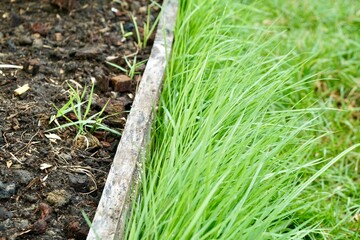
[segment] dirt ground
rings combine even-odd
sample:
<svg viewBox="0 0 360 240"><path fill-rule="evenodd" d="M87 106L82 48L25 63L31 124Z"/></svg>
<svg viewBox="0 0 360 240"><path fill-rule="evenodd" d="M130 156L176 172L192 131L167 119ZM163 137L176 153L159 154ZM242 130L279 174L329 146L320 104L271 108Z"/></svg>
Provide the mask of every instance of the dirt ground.
<svg viewBox="0 0 360 240"><path fill-rule="evenodd" d="M92 139L89 145L75 137L77 132L74 127L52 132L46 131L57 126L53 122L49 125L50 117L58 112L54 106L61 107L69 100L69 84L80 91L95 82L95 92L92 102L90 115L100 111L109 99L104 115L116 115L103 120L106 125L118 131L123 129L138 83L150 52L153 36L149 40L146 47L139 46L136 29L142 35L144 31L143 24L148 19L153 23L160 8L148 0L125 0L119 1L101 0L2 0L0 3L0 67L0 100L0 240L9 239L85 239L89 229L83 213L91 219L94 215L120 137L104 131L97 131L85 134L82 139ZM137 67L126 73L109 65L105 61L110 61L128 70L135 64L135 55ZM15 90L28 83L29 90L22 94L16 94ZM4 64L19 65L22 69L4 68ZM69 113L67 117L72 120L77 120L74 114ZM66 124L65 118L58 118L59 124ZM49 137L49 133L56 134L57 138ZM147 8L151 9L149 19ZM136 25L131 15L136 17Z"/></svg>

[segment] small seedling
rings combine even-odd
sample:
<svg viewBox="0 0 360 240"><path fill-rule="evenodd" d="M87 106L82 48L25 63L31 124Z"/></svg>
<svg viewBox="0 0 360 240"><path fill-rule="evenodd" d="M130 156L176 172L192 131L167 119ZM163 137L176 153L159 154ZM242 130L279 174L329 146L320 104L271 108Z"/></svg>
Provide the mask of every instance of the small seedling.
<svg viewBox="0 0 360 240"><path fill-rule="evenodd" d="M125 57L125 60L129 68L128 76L132 79L133 79L136 74L139 74L139 72L137 72L137 68L138 69L142 66L144 65L147 60L141 61L142 62L137 62L137 57L135 56L133 60L134 61L127 60L129 59Z"/></svg>
<svg viewBox="0 0 360 240"><path fill-rule="evenodd" d="M136 74L139 74L138 69L145 64L147 60L141 61L142 62L137 62L137 57L135 56L132 61L127 58L129 57L124 57L124 59L127 65L127 69L124 68L118 65L107 61L106 63L113 67L114 67L125 73L127 75L132 79L133 79Z"/></svg>
<svg viewBox="0 0 360 240"><path fill-rule="evenodd" d="M135 31L137 39L137 45L139 49L142 49L143 48L143 44L140 34L139 28L137 22L137 18L132 15L131 17L135 28Z"/></svg>
<svg viewBox="0 0 360 240"><path fill-rule="evenodd" d="M92 223L89 217L84 210L81 210L82 215L84 218L87 224L91 230L92 232L93 230L96 240L100 240L100 238L96 231L95 230L92 225Z"/></svg>
<svg viewBox="0 0 360 240"><path fill-rule="evenodd" d="M147 10L147 14L146 21L144 24L144 28L143 29L144 33L143 43L144 47L146 47L148 41L155 29L158 23L160 18L160 13L158 16L155 20L155 21L152 26L150 26L151 20L150 18L151 14L151 8L154 4L155 5L160 8L162 6L160 5L154 1L152 1L152 3L148 6Z"/></svg>
<svg viewBox="0 0 360 240"><path fill-rule="evenodd" d="M101 110L101 111L89 116L91 106L93 97L94 87L93 83L87 100L85 100L86 94L86 85L83 90L81 94L78 89L74 88L68 83L70 93L68 102L60 108L58 108L54 105L57 110L57 114L52 116L49 123L55 122L58 126L47 131L52 131L67 128L73 126L77 128L77 134L76 138L86 132L93 132L97 130L102 130L110 132L116 135L121 135L121 133L117 131L106 126L102 121L109 116L101 117L109 101L105 105ZM56 119L61 118L67 119L68 123L60 125ZM72 113L77 117L75 121L72 120L65 114ZM85 110L84 107L85 103L86 105Z"/></svg>
<svg viewBox="0 0 360 240"><path fill-rule="evenodd" d="M126 74L128 74L128 70L118 65L108 61L106 61L106 63L113 67L118 69Z"/></svg>
<svg viewBox="0 0 360 240"><path fill-rule="evenodd" d="M121 34L123 37L125 41L126 39L126 38L131 36L134 34L131 32L125 32L124 27L122 22L120 22L120 28Z"/></svg>
<svg viewBox="0 0 360 240"><path fill-rule="evenodd" d="M160 13L157 17L152 25L151 24L151 8L156 5L158 7L162 7L157 3L153 1L152 2L149 6L148 5L147 12L146 20L143 24L143 33L141 38L141 36L138 24L137 23L137 18L132 15L131 16L135 29L135 31L137 39L137 46L140 50L141 49L146 47L149 39L153 33L158 23L160 18Z"/></svg>

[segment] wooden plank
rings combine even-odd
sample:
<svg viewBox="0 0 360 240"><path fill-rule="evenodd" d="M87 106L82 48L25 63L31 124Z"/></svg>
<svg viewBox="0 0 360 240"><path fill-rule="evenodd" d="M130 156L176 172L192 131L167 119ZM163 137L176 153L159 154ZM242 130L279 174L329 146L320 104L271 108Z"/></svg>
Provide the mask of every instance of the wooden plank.
<svg viewBox="0 0 360 240"><path fill-rule="evenodd" d="M140 84L122 136L115 156L94 218L92 223L92 227L86 240L103 239L101 240L121 239L124 226L124 221L129 203L127 202L132 190L132 183L136 174L136 167L141 157L144 153L151 128L151 124L153 117L153 111L158 101L160 94L167 61L169 59L173 40L178 4L178 0L165 0L163 4L163 9L151 54L149 59Z"/></svg>

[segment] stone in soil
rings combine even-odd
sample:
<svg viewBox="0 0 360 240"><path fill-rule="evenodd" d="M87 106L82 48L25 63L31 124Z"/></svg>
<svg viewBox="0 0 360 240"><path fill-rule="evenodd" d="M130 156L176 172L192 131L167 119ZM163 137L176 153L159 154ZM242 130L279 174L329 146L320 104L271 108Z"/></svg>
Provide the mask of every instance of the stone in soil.
<svg viewBox="0 0 360 240"><path fill-rule="evenodd" d="M99 98L97 99L96 100L96 106L97 106L101 109L103 109L106 105L105 112L108 113L109 115L116 114L120 114L125 110L124 101L123 103L122 99L118 98L115 99L113 98L109 100L108 98Z"/></svg>
<svg viewBox="0 0 360 240"><path fill-rule="evenodd" d="M16 219L16 221L14 221L14 225L16 229L19 229L23 230L27 229L29 225L29 221L25 219Z"/></svg>
<svg viewBox="0 0 360 240"><path fill-rule="evenodd" d="M0 220L4 220L10 218L12 218L13 214L4 207L0 207Z"/></svg>
<svg viewBox="0 0 360 240"><path fill-rule="evenodd" d="M91 182L90 184L89 179L86 175L76 174L69 174L69 182L70 186L72 186L76 192L89 192L90 190Z"/></svg>
<svg viewBox="0 0 360 240"><path fill-rule="evenodd" d="M31 227L31 231L35 234L41 234L45 233L45 232L47 228L47 224L45 220L41 219L37 220Z"/></svg>
<svg viewBox="0 0 360 240"><path fill-rule="evenodd" d="M43 46L43 41L40 39L34 39L33 44L32 42L32 47L36 49L41 49Z"/></svg>
<svg viewBox="0 0 360 240"><path fill-rule="evenodd" d="M0 233L6 231L7 229L14 228L14 223L11 219L7 219L4 221L0 222L0 231L1 231Z"/></svg>
<svg viewBox="0 0 360 240"><path fill-rule="evenodd" d="M16 178L17 180L18 178L19 183L27 185L25 184L28 184L34 177L33 173L30 172L26 170L18 169L20 170L14 170L13 173Z"/></svg>
<svg viewBox="0 0 360 240"><path fill-rule="evenodd" d="M13 12L12 11L10 18L10 25L13 29L14 28L18 26L24 22L24 19L22 17L18 15Z"/></svg>
<svg viewBox="0 0 360 240"><path fill-rule="evenodd" d="M109 79L107 75L103 70L103 69L99 67L95 67L95 74L96 84L99 89L105 92L107 92L109 88Z"/></svg>
<svg viewBox="0 0 360 240"><path fill-rule="evenodd" d="M46 36L48 34L49 30L46 25L40 22L36 22L31 25L32 32L34 33L38 33L43 36Z"/></svg>
<svg viewBox="0 0 360 240"><path fill-rule="evenodd" d="M126 75L117 75L119 76L115 76L110 79L110 86L117 92L128 92L132 90L133 88L133 82L131 78Z"/></svg>
<svg viewBox="0 0 360 240"><path fill-rule="evenodd" d="M52 205L56 207L60 207L66 205L70 200L71 196L66 190L60 189L62 190L55 190L49 193L48 194L46 200L48 202Z"/></svg>
<svg viewBox="0 0 360 240"><path fill-rule="evenodd" d="M0 181L0 199L7 199L11 197L15 194L16 190L16 184L14 183L4 183Z"/></svg>
<svg viewBox="0 0 360 240"><path fill-rule="evenodd" d="M37 202L38 198L38 197L33 194L26 194L23 196L23 200L24 198L27 202L31 203L33 203Z"/></svg>
<svg viewBox="0 0 360 240"><path fill-rule="evenodd" d="M41 214L41 219L45 219L45 220L49 217L53 210L52 209L48 204L44 203L39 203L38 209L40 210Z"/></svg>
<svg viewBox="0 0 360 240"><path fill-rule="evenodd" d="M88 235L89 228L86 224L82 224L78 221L77 220L74 220L70 221L67 227L67 234L68 238L82 239L86 239L87 233Z"/></svg>
<svg viewBox="0 0 360 240"><path fill-rule="evenodd" d="M18 42L19 40L19 43L21 46L32 45L33 41L29 36L20 36Z"/></svg>

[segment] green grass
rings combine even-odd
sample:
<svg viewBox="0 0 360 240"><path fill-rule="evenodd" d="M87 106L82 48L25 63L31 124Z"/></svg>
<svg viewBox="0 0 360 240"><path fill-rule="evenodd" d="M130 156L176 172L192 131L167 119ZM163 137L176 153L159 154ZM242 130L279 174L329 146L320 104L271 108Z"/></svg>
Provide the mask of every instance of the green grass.
<svg viewBox="0 0 360 240"><path fill-rule="evenodd" d="M189 0L181 1L173 54L167 74L147 159L142 174L142 184L126 229L126 239L357 239L360 225L356 219L360 211L360 205L358 164L359 120L354 116L359 110L360 94L359 90L360 36L360 2L347 0L289 1L282 0L244 1Z"/></svg>
<svg viewBox="0 0 360 240"><path fill-rule="evenodd" d="M142 27L143 31L142 35L140 32L139 25L137 21L137 18L133 15L131 15L131 18L134 25L136 39L137 41L137 46L140 50L146 47L147 47L149 39L154 32L159 21L161 14L161 12L156 18L152 24L151 15L151 9L154 7L161 9L161 5L160 5L156 2L152 0L151 0L150 3L147 8L147 13L145 22L143 22Z"/></svg>
<svg viewBox="0 0 360 240"><path fill-rule="evenodd" d="M134 79L135 75L139 74L138 69L144 65L148 61L146 60L138 62L137 61L137 56L135 55L132 60L130 60L126 57L127 56L123 57L126 63L127 67L128 68L124 68L118 65L108 61L106 61L106 63L115 68L123 72L132 79Z"/></svg>
<svg viewBox="0 0 360 240"><path fill-rule="evenodd" d="M60 109L54 105L54 107L57 111L56 115L51 116L49 123L56 122L57 127L53 128L47 131L53 131L57 130L71 127L75 127L77 131L77 134L75 138L88 132L92 133L95 131L100 130L110 132L116 135L121 135L121 133L116 130L109 127L102 123L105 118L110 116L102 116L107 106L108 101L100 111L90 115L91 107L93 99L94 87L94 83L88 93L86 85L82 91L82 92L77 88L79 87L73 88L68 82L69 91L69 99ZM71 120L66 114L71 113L77 118L75 120ZM63 118L69 123L60 124L57 120Z"/></svg>

